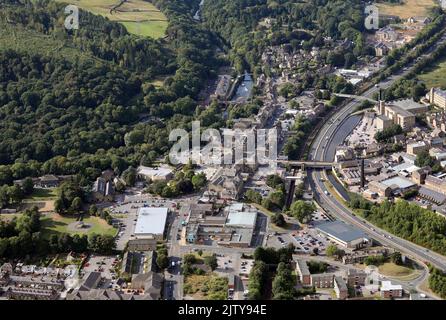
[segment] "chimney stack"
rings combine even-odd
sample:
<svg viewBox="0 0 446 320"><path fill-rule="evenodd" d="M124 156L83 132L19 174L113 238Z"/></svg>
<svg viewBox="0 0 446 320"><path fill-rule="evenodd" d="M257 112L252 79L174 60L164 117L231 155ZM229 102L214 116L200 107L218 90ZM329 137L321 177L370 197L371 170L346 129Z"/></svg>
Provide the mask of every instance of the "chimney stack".
<svg viewBox="0 0 446 320"><path fill-rule="evenodd" d="M364 170L365 164L363 163L365 163L364 159L361 159L361 179L360 184L363 189L365 186L365 168Z"/></svg>

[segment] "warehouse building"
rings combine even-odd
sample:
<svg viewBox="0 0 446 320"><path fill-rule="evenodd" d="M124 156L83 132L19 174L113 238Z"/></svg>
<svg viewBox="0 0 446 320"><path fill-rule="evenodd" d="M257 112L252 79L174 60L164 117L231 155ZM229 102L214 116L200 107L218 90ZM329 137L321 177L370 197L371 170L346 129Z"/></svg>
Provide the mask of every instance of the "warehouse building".
<svg viewBox="0 0 446 320"><path fill-rule="evenodd" d="M393 194L402 194L408 191L417 189L417 185L413 182L412 181L399 176L394 177L380 182L383 184L387 186L392 190Z"/></svg>
<svg viewBox="0 0 446 320"><path fill-rule="evenodd" d="M317 228L319 231L338 244L344 247L353 249L357 249L370 246L372 244L372 240L363 232L355 228L340 221L332 221L334 222L329 222L318 225Z"/></svg>
<svg viewBox="0 0 446 320"><path fill-rule="evenodd" d="M167 218L168 210L169 209L165 208L143 207L138 209L138 217L137 222L135 228L134 234L138 239L145 238L163 239Z"/></svg>

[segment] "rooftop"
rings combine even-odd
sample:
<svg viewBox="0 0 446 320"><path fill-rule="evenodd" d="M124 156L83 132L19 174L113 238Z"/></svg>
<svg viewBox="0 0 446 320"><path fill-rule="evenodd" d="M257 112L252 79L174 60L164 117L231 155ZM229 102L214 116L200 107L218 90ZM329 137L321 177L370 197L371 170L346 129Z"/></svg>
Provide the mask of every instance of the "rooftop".
<svg viewBox="0 0 446 320"><path fill-rule="evenodd" d="M402 116L409 117L414 116L414 114L409 111L408 110L396 105L392 105L387 107L387 109L389 109Z"/></svg>
<svg viewBox="0 0 446 320"><path fill-rule="evenodd" d="M412 110L416 110L422 108L427 110L427 106L424 105L420 103L416 102L412 99L400 99L402 100L397 100L389 102L389 105L393 105L410 112L412 112Z"/></svg>
<svg viewBox="0 0 446 320"><path fill-rule="evenodd" d="M430 189L423 186L421 186L421 187L419 190L419 194L421 197L429 199L438 204L443 204L445 201L446 203L446 196L443 194Z"/></svg>
<svg viewBox="0 0 446 320"><path fill-rule="evenodd" d="M167 218L168 208L163 208L143 207L138 209L138 217L134 232L136 236L137 235L158 234L163 234L165 227Z"/></svg>
<svg viewBox="0 0 446 320"><path fill-rule="evenodd" d="M442 90L438 88L433 88L435 94L436 94L444 98L446 98L446 91L444 90Z"/></svg>
<svg viewBox="0 0 446 320"><path fill-rule="evenodd" d="M346 284L343 278L339 276L335 276L334 280L336 283L339 289L339 290L343 290L347 291L348 289Z"/></svg>
<svg viewBox="0 0 446 320"><path fill-rule="evenodd" d="M172 169L171 169L167 167L151 167L139 166L137 170L137 173L145 176L152 177L165 177L172 173Z"/></svg>
<svg viewBox="0 0 446 320"><path fill-rule="evenodd" d="M310 275L310 272L307 264L306 261L301 260L297 260L297 262L296 264L299 268L302 275Z"/></svg>
<svg viewBox="0 0 446 320"><path fill-rule="evenodd" d="M406 189L411 187L415 185L416 184L407 179L397 176L383 181L381 181L381 183L388 186L392 188L396 187L402 189Z"/></svg>
<svg viewBox="0 0 446 320"><path fill-rule="evenodd" d="M362 238L367 238L366 234L358 229L350 225L348 225L340 221L335 221L331 222L327 222L319 225L316 227L321 231L332 236L333 237L343 242L348 242Z"/></svg>
<svg viewBox="0 0 446 320"><path fill-rule="evenodd" d="M256 223L257 216L257 212L253 211L245 212L240 212L230 211L226 221L226 226L241 226L250 228L254 228Z"/></svg>
<svg viewBox="0 0 446 320"><path fill-rule="evenodd" d="M392 167L392 171L393 170L397 172L403 171L407 171L407 172L411 173L420 169L420 167L416 166L415 165L410 163L405 162L396 166Z"/></svg>
<svg viewBox="0 0 446 320"><path fill-rule="evenodd" d="M396 290L402 290L402 286L400 285L395 285L390 282L392 281L382 281L381 287L381 291Z"/></svg>

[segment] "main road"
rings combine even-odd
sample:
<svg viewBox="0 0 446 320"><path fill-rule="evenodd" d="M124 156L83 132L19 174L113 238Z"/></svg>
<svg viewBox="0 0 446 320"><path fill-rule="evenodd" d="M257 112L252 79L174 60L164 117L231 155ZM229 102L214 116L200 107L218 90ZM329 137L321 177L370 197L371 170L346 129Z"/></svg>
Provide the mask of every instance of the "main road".
<svg viewBox="0 0 446 320"><path fill-rule="evenodd" d="M322 171L310 170L308 177L310 186L314 193L315 199L324 210L328 211L332 216L351 224L362 230L374 239L385 245L389 246L411 257L431 264L443 270L446 270L446 257L440 255L420 246L391 234L369 223L363 219L358 217L347 207L335 197L329 193L332 192L326 188L324 182L327 178L326 171ZM338 131L360 104L358 100L353 100L333 115L331 119L323 126L314 140L311 147L310 154L311 160L325 162L332 162L334 159L334 151L336 146L339 142L333 140ZM373 98L380 88L385 89L389 87L396 81L408 73L410 68L405 68L405 71L390 77L363 93L363 96L367 98ZM441 42L446 40L443 37Z"/></svg>

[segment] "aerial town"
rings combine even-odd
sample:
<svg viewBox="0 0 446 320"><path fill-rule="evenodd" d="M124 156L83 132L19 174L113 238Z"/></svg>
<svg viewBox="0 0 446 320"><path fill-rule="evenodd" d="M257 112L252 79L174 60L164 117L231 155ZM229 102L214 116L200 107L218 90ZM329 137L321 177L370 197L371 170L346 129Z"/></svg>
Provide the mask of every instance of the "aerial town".
<svg viewBox="0 0 446 320"><path fill-rule="evenodd" d="M240 30L221 30L209 21L224 4L204 1L173 18L167 15L177 11L165 5L178 0L159 0L147 8L125 13L156 10L166 24L167 36L146 46L175 42L182 17L203 34L196 41L204 45L206 27L223 39L203 50L212 57L212 70L203 69L192 74L195 41L184 47L150 47L151 53L168 66L166 74L157 74L161 67L139 70L132 60L147 63L142 53L129 54L129 48L118 49L114 39L125 34L121 25L108 40L110 47L126 54L108 59L111 51L85 36L90 55L118 66L129 82L123 90L110 79L98 85L95 71L85 71L92 82L82 86L79 79L67 80L73 86L81 86L71 95L58 88L37 98L34 94L42 84L36 83L31 93L8 68L9 80L0 79L0 132L9 141L0 147L0 300L391 300L446 300L446 81L440 76L430 82L425 80L443 66L446 47L446 15L435 0L432 5L434 9L415 15L386 14L384 25L372 31L355 28L355 13L332 32L317 34L317 29L303 17L294 25L278 13L250 21L253 38L264 41L255 50L232 39ZM168 155L170 147L169 129L189 130L197 118L207 130L241 132L245 135L220 151L231 163L192 161L177 164ZM277 133L277 156L268 163L258 163L258 154L249 154L249 137L265 131ZM17 115L25 109L49 120L29 127L39 134L49 129L52 136L36 141L20 136L20 142L13 143L17 127L25 126L25 118ZM82 100L82 119L93 123L82 127L69 106L74 98ZM18 66L29 74L58 69L45 60L37 67ZM60 95L64 97L67 115L51 118ZM10 6L11 14L0 14L0 23L11 24L15 5ZM271 141L263 150L257 140L256 148L273 157ZM109 92L115 92L94 109L95 100ZM65 144L61 139L67 132L78 138ZM60 149L49 157L43 156L52 147ZM81 127L73 129L60 123L67 121ZM254 51L257 55L256 64L249 68ZM71 55L75 41L64 48ZM92 97L85 95L88 88L96 90ZM0 56L0 63L7 65L6 54ZM211 63L211 58L202 56L201 63ZM47 105L44 109L36 106L42 99ZM126 1L109 10L119 11ZM32 144L32 151L19 150ZM213 77L199 79L206 72ZM188 90L196 86L195 97ZM242 161L232 161L242 154ZM206 156L202 148L198 157Z"/></svg>

